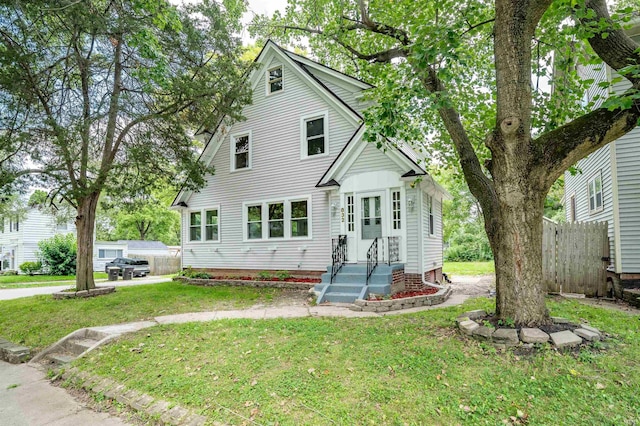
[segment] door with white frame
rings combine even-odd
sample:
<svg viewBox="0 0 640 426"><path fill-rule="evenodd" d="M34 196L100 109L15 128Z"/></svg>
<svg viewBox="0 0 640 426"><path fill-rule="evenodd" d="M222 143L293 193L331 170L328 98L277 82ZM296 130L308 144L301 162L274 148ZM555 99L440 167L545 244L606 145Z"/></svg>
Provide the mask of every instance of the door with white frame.
<svg viewBox="0 0 640 426"><path fill-rule="evenodd" d="M378 260L384 259L384 247L382 239L382 235L388 235L388 224L385 217L386 213L386 192L384 191L357 194L355 198L355 233L357 261L367 261L367 252L371 246L375 238L378 238Z"/></svg>

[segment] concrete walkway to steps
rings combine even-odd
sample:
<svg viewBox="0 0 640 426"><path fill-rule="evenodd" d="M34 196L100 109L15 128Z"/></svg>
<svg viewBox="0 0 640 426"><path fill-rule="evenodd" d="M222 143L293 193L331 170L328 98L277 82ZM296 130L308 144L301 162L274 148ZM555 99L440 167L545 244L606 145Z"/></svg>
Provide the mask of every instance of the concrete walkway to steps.
<svg viewBox="0 0 640 426"><path fill-rule="evenodd" d="M52 385L46 378L44 372L25 364L13 365L0 360L0 425L15 426L77 426L84 425L123 426L128 424L117 417L112 416L107 413L98 413L86 407L63 389Z"/></svg>

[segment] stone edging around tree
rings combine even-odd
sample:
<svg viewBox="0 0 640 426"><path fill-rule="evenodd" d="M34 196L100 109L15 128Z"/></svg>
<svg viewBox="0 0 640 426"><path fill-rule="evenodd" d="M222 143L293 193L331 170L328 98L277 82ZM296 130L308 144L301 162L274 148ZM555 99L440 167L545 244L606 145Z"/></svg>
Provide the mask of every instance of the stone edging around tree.
<svg viewBox="0 0 640 426"><path fill-rule="evenodd" d="M80 291L63 291L57 292L52 294L53 298L57 300L65 299L82 298L93 297L107 294L115 292L115 286L101 286L93 289Z"/></svg>
<svg viewBox="0 0 640 426"><path fill-rule="evenodd" d="M160 424L169 425L201 426L207 422L207 418L164 400L156 399L149 395L133 390L129 390L124 386L110 379L98 377L79 370L75 366L63 371L61 377L74 387L81 388L94 395L101 395L111 400L116 401L138 412L155 420Z"/></svg>
<svg viewBox="0 0 640 426"><path fill-rule="evenodd" d="M463 334L476 340L491 343L497 348L503 349L522 345L532 347L536 343L541 344L549 342L554 347L559 349L580 346L583 342L588 343L599 341L603 338L602 332L597 329L586 324L575 324L564 318L552 317L553 323L557 325L566 324L569 329L548 334L539 328L522 328L518 331L514 328L494 328L479 324L475 321L487 317L487 313L483 310L476 310L463 313L456 320L459 329Z"/></svg>
<svg viewBox="0 0 640 426"><path fill-rule="evenodd" d="M451 294L452 290L450 286L445 286L447 287L440 289L436 294L409 297L405 298L381 300L369 300L357 299L350 308L353 311L376 312L383 312L407 309L417 307L438 305L445 302Z"/></svg>
<svg viewBox="0 0 640 426"><path fill-rule="evenodd" d="M222 279L198 279L183 277L175 277L171 280L190 284L204 286L231 286L263 288L275 288L301 290L309 290L316 284L310 283L305 283L285 281L256 281L244 280Z"/></svg>

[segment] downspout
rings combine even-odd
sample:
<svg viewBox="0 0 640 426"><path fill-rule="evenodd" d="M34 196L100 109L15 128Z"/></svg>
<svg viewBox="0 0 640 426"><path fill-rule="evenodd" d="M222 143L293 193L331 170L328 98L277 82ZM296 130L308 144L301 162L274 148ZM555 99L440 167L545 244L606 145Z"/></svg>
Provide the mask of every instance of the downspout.
<svg viewBox="0 0 640 426"><path fill-rule="evenodd" d="M420 185L418 188L420 191L420 210L419 225L421 240L420 238L421 243L420 262L421 280L423 285L439 289L447 288L445 286L433 283L426 281L425 276L426 269L424 263L424 254L425 246L423 242L424 235L423 230L423 207L422 198L424 194ZM433 196L432 198L432 204L433 202Z"/></svg>

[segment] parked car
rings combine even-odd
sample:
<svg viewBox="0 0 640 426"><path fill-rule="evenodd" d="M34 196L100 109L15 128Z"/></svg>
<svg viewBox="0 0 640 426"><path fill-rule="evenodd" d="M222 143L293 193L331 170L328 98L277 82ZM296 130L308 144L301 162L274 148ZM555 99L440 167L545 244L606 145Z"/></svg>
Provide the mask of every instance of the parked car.
<svg viewBox="0 0 640 426"><path fill-rule="evenodd" d="M150 272L149 262L145 259L129 258L117 258L112 261L105 264L105 272L109 273L107 268L116 266L120 268L119 274L122 275L124 267L134 267L134 276L142 277L148 275Z"/></svg>

